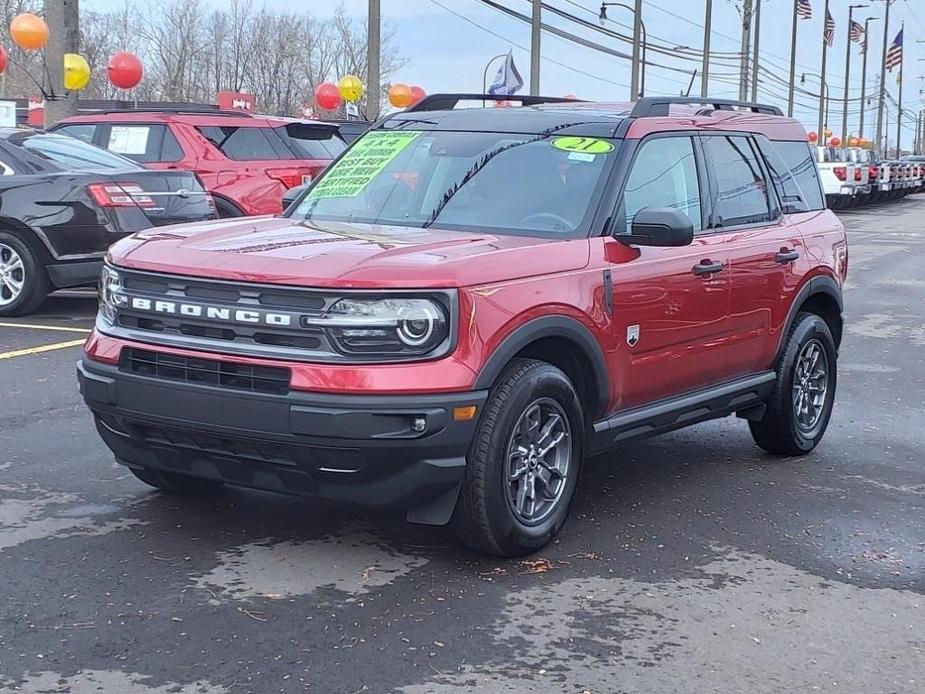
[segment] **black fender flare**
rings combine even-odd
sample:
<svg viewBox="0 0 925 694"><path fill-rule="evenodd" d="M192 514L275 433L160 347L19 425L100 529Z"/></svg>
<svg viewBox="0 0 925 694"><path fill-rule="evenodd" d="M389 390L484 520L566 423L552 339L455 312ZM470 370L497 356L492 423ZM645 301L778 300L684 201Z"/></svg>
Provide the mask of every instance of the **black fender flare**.
<svg viewBox="0 0 925 694"><path fill-rule="evenodd" d="M777 364L786 345L786 339L790 332L799 310L806 300L815 295L820 294L826 295L834 299L838 307L840 316L843 312L844 306L843 293L841 288L833 278L827 275L818 275L805 282L797 293L790 307L784 328L781 332L780 341L774 363Z"/></svg>
<svg viewBox="0 0 925 694"><path fill-rule="evenodd" d="M598 342L585 325L573 318L560 315L535 318L513 330L498 346L491 354L479 373L473 390L489 389L516 354L532 343L540 339L554 337L563 338L574 343L593 368L592 385L594 391L589 394L594 400L590 409L591 416L600 416L604 411L610 398L610 389L611 381L604 354Z"/></svg>

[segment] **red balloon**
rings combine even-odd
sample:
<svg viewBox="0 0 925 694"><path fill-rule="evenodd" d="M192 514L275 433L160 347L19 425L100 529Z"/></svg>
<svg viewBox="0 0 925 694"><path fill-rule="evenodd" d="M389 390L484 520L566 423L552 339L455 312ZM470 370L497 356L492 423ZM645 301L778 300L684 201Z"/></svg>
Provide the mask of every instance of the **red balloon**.
<svg viewBox="0 0 925 694"><path fill-rule="evenodd" d="M0 74L6 69L8 61L8 54L5 48L0 44Z"/></svg>
<svg viewBox="0 0 925 694"><path fill-rule="evenodd" d="M336 110L340 106L342 99L339 88L333 83L326 82L319 85L315 91L315 99L321 109L331 111Z"/></svg>
<svg viewBox="0 0 925 694"><path fill-rule="evenodd" d="M420 101L426 97L426 92L419 86L411 86L412 103L414 104Z"/></svg>
<svg viewBox="0 0 925 694"><path fill-rule="evenodd" d="M136 55L126 52L118 52L110 57L107 68L109 78L112 84L121 89L131 89L139 84L143 76L143 66L141 61Z"/></svg>
<svg viewBox="0 0 925 694"><path fill-rule="evenodd" d="M812 143L813 143L817 142L818 138L818 134L814 131L810 131L808 134L808 141Z"/></svg>
<svg viewBox="0 0 925 694"><path fill-rule="evenodd" d="M839 137L835 136L830 139L830 145L833 147L839 147L841 144L841 140Z"/></svg>

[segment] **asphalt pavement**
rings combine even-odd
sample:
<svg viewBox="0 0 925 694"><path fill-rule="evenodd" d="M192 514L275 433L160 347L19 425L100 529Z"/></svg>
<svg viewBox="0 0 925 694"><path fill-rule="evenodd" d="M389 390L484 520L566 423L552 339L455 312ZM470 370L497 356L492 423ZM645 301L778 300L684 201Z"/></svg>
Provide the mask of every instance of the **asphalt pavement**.
<svg viewBox="0 0 925 694"><path fill-rule="evenodd" d="M0 321L0 691L213 694L280 692L458 694L729 692L925 692L925 195L904 200L840 213L849 230L850 276L836 409L826 439L814 453L803 459L772 458L754 447L744 422L729 418L629 446L587 462L570 521L556 544L525 561L500 561L467 552L446 529L406 525L399 516L229 488L207 497L180 499L153 492L112 461L77 393L74 363L96 307L90 294L55 295L34 317Z"/></svg>

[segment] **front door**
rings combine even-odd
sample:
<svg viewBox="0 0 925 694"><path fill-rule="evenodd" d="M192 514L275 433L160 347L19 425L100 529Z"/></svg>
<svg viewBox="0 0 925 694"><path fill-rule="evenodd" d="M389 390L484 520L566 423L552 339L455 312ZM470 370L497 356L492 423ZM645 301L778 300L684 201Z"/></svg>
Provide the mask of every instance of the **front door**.
<svg viewBox="0 0 925 694"><path fill-rule="evenodd" d="M697 389L724 380L725 367L724 338L728 329L730 285L729 257L721 237L704 230L705 215L701 200L706 184L703 164L691 136L657 136L641 142L627 177L615 224L617 232L628 231L637 212L648 207L673 207L690 216L696 233L693 245L677 248L627 247L612 239L603 239L605 257L610 260L613 285L613 326L616 347L612 371L620 381L618 409L625 409Z"/></svg>

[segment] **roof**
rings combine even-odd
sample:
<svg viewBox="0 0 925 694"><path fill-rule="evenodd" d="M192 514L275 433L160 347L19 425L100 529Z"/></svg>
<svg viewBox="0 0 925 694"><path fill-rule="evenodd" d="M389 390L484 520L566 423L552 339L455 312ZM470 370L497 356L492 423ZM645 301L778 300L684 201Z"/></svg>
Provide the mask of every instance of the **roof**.
<svg viewBox="0 0 925 694"><path fill-rule="evenodd" d="M631 103L606 103L553 99L511 108L455 108L431 110L417 106L388 118L380 125L386 129L413 128L529 134L539 134L554 130L557 134L593 137L622 137L637 139L651 133L684 130L724 130L764 134L772 140L806 140L806 132L798 121L781 115L780 110L772 106L722 100L668 97L654 97ZM482 95L435 95L432 102L438 105L453 104L459 101L479 101ZM485 96L486 100L497 101L498 97ZM542 101L545 97L533 97L531 101Z"/></svg>

